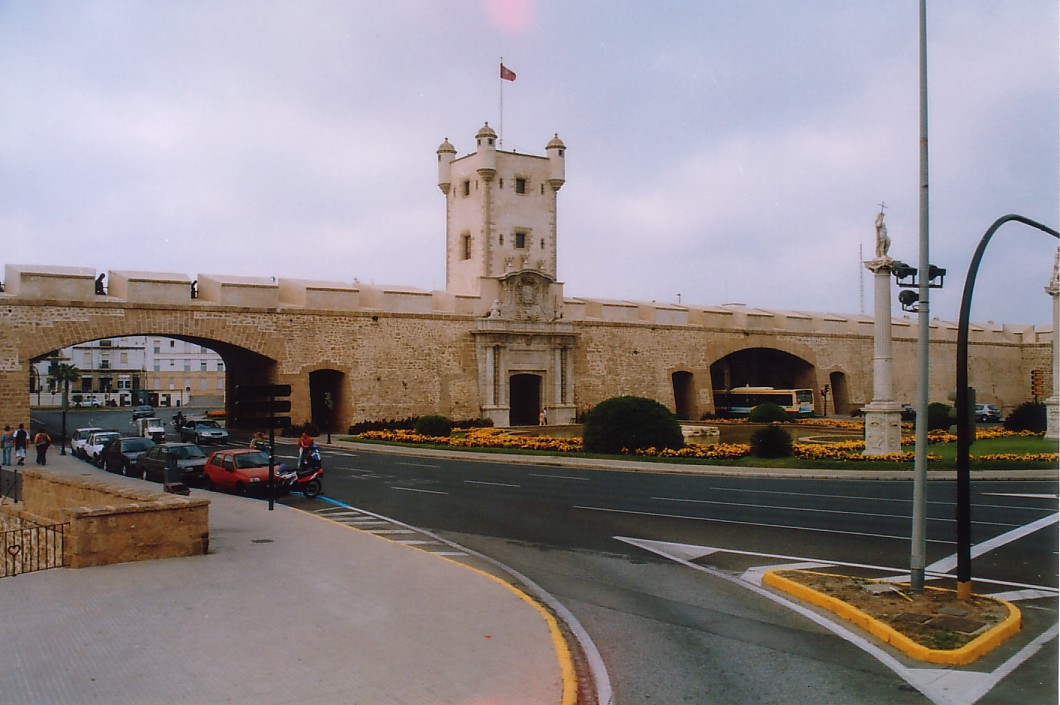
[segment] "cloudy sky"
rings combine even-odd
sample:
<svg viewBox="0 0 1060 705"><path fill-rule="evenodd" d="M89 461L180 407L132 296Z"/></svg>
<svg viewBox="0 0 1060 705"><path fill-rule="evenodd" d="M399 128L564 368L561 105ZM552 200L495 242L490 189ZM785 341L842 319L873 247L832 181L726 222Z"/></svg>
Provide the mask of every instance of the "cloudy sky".
<svg viewBox="0 0 1060 705"><path fill-rule="evenodd" d="M436 148L446 136L465 155L485 120L501 132L505 148L539 155L555 132L567 143L567 183L559 194L559 274L568 295L707 305L736 301L759 307L854 313L872 310L871 283L859 260L872 258L877 204L884 202L894 258L918 262L919 129L917 0L576 0L297 0L79 0L0 0L0 261L187 273L221 273L399 284L431 289L444 287L444 200L436 185ZM955 321L968 262L983 232L1000 215L1018 213L1055 227L1058 221L1058 3L1054 0L929 0L931 259L951 274L932 300L932 315ZM991 243L976 290L973 320L1048 324L1052 307L1042 288L1048 283L1057 241L1025 226L1007 225ZM518 75L500 97L499 58Z"/></svg>

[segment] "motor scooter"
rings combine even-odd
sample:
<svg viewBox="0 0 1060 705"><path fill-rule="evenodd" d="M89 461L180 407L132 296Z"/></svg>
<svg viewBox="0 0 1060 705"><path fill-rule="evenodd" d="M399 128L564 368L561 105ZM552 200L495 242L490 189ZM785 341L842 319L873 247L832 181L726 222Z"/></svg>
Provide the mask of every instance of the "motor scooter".
<svg viewBox="0 0 1060 705"><path fill-rule="evenodd" d="M301 466L296 471L296 476L289 486L289 490L300 492L307 498L314 498L322 493L322 477L324 470L318 446L314 443L304 450Z"/></svg>

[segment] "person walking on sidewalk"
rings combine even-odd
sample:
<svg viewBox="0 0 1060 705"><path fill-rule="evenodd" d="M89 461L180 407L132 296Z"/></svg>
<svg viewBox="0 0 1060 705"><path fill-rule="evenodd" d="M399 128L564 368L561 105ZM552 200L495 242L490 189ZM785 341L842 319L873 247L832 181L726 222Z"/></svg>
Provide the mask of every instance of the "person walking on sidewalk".
<svg viewBox="0 0 1060 705"><path fill-rule="evenodd" d="M37 452L36 464L42 466L46 465L46 453L51 444L51 437L42 429L34 436L34 442Z"/></svg>
<svg viewBox="0 0 1060 705"><path fill-rule="evenodd" d="M28 446L29 436L24 428L24 424L20 423L13 436L13 443L17 465L24 465Z"/></svg>
<svg viewBox="0 0 1060 705"><path fill-rule="evenodd" d="M10 425L6 425L2 435L0 435L0 451L2 451L2 461L0 461L0 466L11 466L11 458L13 445L14 441L13 437L13 433Z"/></svg>

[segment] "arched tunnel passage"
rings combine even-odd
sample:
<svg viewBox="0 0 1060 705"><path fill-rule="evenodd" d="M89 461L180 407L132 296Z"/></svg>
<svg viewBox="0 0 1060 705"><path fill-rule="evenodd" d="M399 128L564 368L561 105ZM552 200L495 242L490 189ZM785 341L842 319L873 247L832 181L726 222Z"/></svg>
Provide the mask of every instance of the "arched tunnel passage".
<svg viewBox="0 0 1060 705"><path fill-rule="evenodd" d="M757 347L736 351L721 358L712 364L710 368L712 390L716 393L740 387L772 387L778 389L814 389L816 382L816 371L813 365L800 357L778 349Z"/></svg>

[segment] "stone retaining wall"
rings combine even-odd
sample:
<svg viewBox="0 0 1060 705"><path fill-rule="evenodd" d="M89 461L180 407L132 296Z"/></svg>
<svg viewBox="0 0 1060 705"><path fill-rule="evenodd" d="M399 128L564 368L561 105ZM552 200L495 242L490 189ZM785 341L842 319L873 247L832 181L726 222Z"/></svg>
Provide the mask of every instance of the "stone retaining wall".
<svg viewBox="0 0 1060 705"><path fill-rule="evenodd" d="M97 480L69 476L38 470L26 470L23 474L23 501L20 512L2 508L5 513L9 512L42 524L70 523L66 538L67 566L74 568L150 559L200 555L207 553L209 540L208 514L209 500L189 498L171 494L124 487Z"/></svg>

